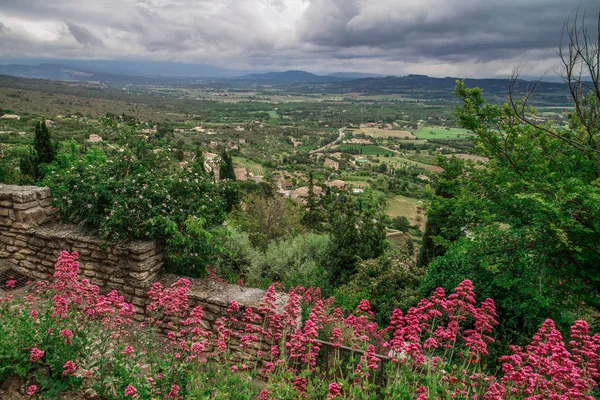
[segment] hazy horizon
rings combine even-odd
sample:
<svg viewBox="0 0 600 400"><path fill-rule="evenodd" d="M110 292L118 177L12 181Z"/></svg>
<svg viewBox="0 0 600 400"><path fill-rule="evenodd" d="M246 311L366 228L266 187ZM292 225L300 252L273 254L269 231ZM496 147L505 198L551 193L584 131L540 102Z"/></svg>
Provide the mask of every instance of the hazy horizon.
<svg viewBox="0 0 600 400"><path fill-rule="evenodd" d="M551 79L559 69L556 49L560 42L561 30L567 18L587 12L589 26L594 27L598 9L597 1L588 0L509 0L496 4L481 0L456 0L451 3L441 0L410 1L406 0L152 0L109 0L82 6L73 0L62 0L52 3L33 0L15 2L0 0L0 63L9 64L11 60L57 60L74 63L136 63L150 71L162 68L184 71L188 68L225 69L222 76L258 72L301 70L319 74L343 72L395 75L421 74L437 77L455 76L479 78L508 77L516 65L526 64L523 77L536 78L546 75Z"/></svg>

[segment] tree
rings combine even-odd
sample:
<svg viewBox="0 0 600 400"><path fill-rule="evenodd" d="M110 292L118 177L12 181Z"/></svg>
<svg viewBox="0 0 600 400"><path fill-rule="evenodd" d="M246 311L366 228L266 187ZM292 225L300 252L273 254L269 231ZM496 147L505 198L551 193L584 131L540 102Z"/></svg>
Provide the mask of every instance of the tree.
<svg viewBox="0 0 600 400"><path fill-rule="evenodd" d="M355 272L360 260L372 259L381 256L387 247L386 232L382 222L371 210L364 213L358 212L352 204L349 202L340 206L331 214L330 229L331 242L329 252L331 258L327 265L330 282L334 287L348 282Z"/></svg>
<svg viewBox="0 0 600 400"><path fill-rule="evenodd" d="M236 178L233 165L233 161L230 154L225 149L221 156L221 161L219 171L219 177L221 180L228 179L235 181Z"/></svg>
<svg viewBox="0 0 600 400"><path fill-rule="evenodd" d="M302 228L301 222L303 214L302 206L292 200L277 196L268 198L261 195L250 195L243 200L244 210L239 209L234 212L232 216L233 221L242 231L247 232L253 245L262 249L265 249L270 241L301 232Z"/></svg>
<svg viewBox="0 0 600 400"><path fill-rule="evenodd" d="M303 217L302 221L304 225L311 229L317 229L322 223L326 218L320 205L316 195L314 191L314 182L313 175L312 171L309 171L308 192L306 207L306 212Z"/></svg>
<svg viewBox="0 0 600 400"><path fill-rule="evenodd" d="M455 92L462 102L457 111L461 126L475 132L478 147L491 159L486 168L480 169L465 166L447 171L431 207L430 222L424 242L422 259L428 263L428 275L423 287L426 293L439 286L449 289L460 280L471 279L481 294L496 299L500 321L500 342L522 342L548 317L565 327L583 313L600 311L600 221L600 189L597 179L600 162L596 148L600 126L593 119L599 103L592 99L595 95L594 84L574 102L579 102L582 117L575 111L570 117L571 122L568 128L532 122L531 109L522 107L527 101L511 97L508 104L501 106L488 104L479 88L469 89L459 80Z"/></svg>
<svg viewBox="0 0 600 400"><path fill-rule="evenodd" d="M391 222L391 226L392 228L403 232L407 232L410 228L410 223L407 217L403 216L398 216L394 218L393 218Z"/></svg>
<svg viewBox="0 0 600 400"><path fill-rule="evenodd" d="M43 170L41 167L42 164L50 164L56 159L56 148L52 141L51 136L44 119L42 119L36 126L33 148L33 152L24 156L20 163L20 166L22 174L30 176L35 180L37 180L43 177Z"/></svg>
<svg viewBox="0 0 600 400"><path fill-rule="evenodd" d="M54 161L56 154L56 149L52 142L50 133L44 119L37 124L34 141L34 149L37 155L37 160L38 164L48 164Z"/></svg>

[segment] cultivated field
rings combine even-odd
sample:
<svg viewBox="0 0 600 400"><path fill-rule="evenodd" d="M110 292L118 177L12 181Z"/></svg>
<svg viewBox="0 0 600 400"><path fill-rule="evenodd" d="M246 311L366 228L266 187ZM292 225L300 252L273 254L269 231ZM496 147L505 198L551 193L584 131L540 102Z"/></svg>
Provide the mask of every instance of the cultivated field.
<svg viewBox="0 0 600 400"><path fill-rule="evenodd" d="M468 154L454 154L452 155L448 155L449 158L453 156L459 159L465 160L469 160L477 162L487 163L489 160L489 158L485 157Z"/></svg>
<svg viewBox="0 0 600 400"><path fill-rule="evenodd" d="M245 168L251 173L256 176L264 176L264 168L262 165L249 160L243 157L234 156L233 159L234 163L234 167Z"/></svg>
<svg viewBox="0 0 600 400"><path fill-rule="evenodd" d="M411 198L400 195L395 195L387 198L386 214L393 218L399 216L405 216L412 225L418 225L422 229L425 227L425 215L423 211L424 201L419 199ZM418 221L419 216L421 220Z"/></svg>
<svg viewBox="0 0 600 400"><path fill-rule="evenodd" d="M388 163L389 166L399 167L409 165L415 166L424 170L432 172L442 172L444 169L438 166L424 163L397 156L386 158L381 161Z"/></svg>
<svg viewBox="0 0 600 400"><path fill-rule="evenodd" d="M349 144L342 144L336 147L341 151L346 151L350 149L354 149L360 152L362 149L362 155L365 156L372 155L370 156L378 155L393 154L393 152L391 151L375 145L371 145Z"/></svg>
<svg viewBox="0 0 600 400"><path fill-rule="evenodd" d="M474 134L470 131L466 129L454 128L433 127L429 127L421 126L418 130L412 133L418 138L421 139L465 139L473 136Z"/></svg>
<svg viewBox="0 0 600 400"><path fill-rule="evenodd" d="M392 137L404 139L413 139L416 137L412 133L405 131L394 130L390 130L375 128L361 128L359 132L369 135L375 138L385 138Z"/></svg>

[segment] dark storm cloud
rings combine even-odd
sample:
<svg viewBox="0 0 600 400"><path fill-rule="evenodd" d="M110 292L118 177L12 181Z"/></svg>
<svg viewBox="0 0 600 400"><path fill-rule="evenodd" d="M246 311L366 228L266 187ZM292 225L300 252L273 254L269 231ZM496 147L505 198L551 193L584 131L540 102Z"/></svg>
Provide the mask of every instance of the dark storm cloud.
<svg viewBox="0 0 600 400"><path fill-rule="evenodd" d="M559 44L561 30L566 18L574 15L577 9L597 12L600 8L597 0L574 1L564 0L529 0L482 1L464 0L447 1L425 0L418 3L405 1L385 0L372 1L310 0L310 4L300 24L299 32L302 39L320 46L342 48L374 47L394 51L409 57L431 57L446 60L473 58L482 61L511 57L520 52L527 50L556 48Z"/></svg>
<svg viewBox="0 0 600 400"><path fill-rule="evenodd" d="M505 74L521 59L529 60L536 73L551 69L563 24L578 11L590 13L589 26L595 27L595 17L600 8L597 0L121 0L85 1L83 6L81 0L0 0L0 56L31 56L81 58L131 58L211 63L234 68L251 68L258 66L270 69L304 68L314 70L364 70L386 73L420 72L441 75L463 72L475 75Z"/></svg>
<svg viewBox="0 0 600 400"><path fill-rule="evenodd" d="M102 46L102 41L89 31L85 28L76 24L68 22L66 24L70 32L78 43L85 45L98 46Z"/></svg>

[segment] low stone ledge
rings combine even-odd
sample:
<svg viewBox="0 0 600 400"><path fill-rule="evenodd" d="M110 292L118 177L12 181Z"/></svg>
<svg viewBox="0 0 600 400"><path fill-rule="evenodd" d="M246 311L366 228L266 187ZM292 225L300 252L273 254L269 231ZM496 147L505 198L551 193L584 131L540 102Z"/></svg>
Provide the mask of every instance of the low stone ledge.
<svg viewBox="0 0 600 400"><path fill-rule="evenodd" d="M194 278L186 278L190 280L189 292L188 295L191 301L195 302L213 304L224 308L228 307L231 301L234 300L243 308L250 308L257 309L264 298L266 291L261 289L255 288L242 287L237 285L217 282L213 280ZM165 287L170 286L182 277L171 274L163 273L158 276L158 281ZM283 308L287 302L289 295L278 292L276 304L277 308Z"/></svg>

